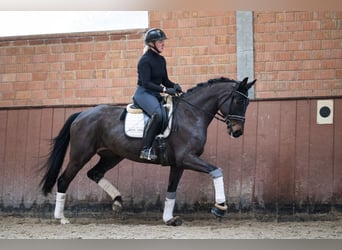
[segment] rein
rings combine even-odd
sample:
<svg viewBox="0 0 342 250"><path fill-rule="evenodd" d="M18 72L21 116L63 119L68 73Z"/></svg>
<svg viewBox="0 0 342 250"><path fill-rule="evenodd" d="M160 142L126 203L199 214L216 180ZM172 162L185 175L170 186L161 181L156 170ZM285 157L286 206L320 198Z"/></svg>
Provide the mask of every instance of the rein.
<svg viewBox="0 0 342 250"><path fill-rule="evenodd" d="M202 112L207 114L219 121L223 122L227 124L231 124L231 120L233 119L242 121L243 122L245 121L245 117L244 116L232 115L228 114L227 116L222 115L221 113L217 112L214 114L203 109L180 97L181 96L177 96L177 99L182 101L195 108ZM219 105L218 109L234 94L232 93L237 93L242 96L248 100L249 100L249 97L241 92L236 90L234 90L229 94L231 95L227 95L223 102L220 104Z"/></svg>

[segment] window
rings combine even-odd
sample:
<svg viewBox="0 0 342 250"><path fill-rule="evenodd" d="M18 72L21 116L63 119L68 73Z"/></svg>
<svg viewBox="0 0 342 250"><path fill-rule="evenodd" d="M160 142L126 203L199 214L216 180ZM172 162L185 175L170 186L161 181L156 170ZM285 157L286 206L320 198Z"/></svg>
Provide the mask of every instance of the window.
<svg viewBox="0 0 342 250"><path fill-rule="evenodd" d="M29 35L46 34L68 33L79 32L103 31L116 30L122 30L142 28L148 28L148 11L0 11L0 23L2 23L0 31L0 37Z"/></svg>

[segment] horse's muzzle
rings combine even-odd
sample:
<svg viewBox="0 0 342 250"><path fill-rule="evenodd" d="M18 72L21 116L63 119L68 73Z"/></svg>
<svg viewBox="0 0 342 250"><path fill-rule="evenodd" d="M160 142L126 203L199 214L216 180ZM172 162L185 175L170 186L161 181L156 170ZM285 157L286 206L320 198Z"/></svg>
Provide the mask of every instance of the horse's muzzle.
<svg viewBox="0 0 342 250"><path fill-rule="evenodd" d="M241 137L239 136L243 135L243 123L236 122L238 123L232 123L228 124L227 129L228 129L228 133L231 137L236 138Z"/></svg>

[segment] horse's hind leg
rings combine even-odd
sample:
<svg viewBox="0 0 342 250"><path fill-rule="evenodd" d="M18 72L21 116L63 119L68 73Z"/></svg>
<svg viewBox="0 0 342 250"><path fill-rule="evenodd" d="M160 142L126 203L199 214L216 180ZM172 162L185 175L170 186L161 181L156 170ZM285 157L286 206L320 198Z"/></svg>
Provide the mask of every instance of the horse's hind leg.
<svg viewBox="0 0 342 250"><path fill-rule="evenodd" d="M113 201L112 209L116 212L120 212L122 208L122 201L121 194L117 188L111 184L108 180L104 178L105 173L109 170L111 169L119 163L123 158L119 157L115 155L110 151L107 150L98 152L99 156L101 157L99 161L92 169L88 171L87 176L92 180L98 184L112 199Z"/></svg>
<svg viewBox="0 0 342 250"><path fill-rule="evenodd" d="M58 179L57 184L57 189L55 209L54 216L57 219L61 219L61 224L65 224L69 223L69 220L65 218L64 213L65 197L66 199L66 192L70 184L77 174L81 169L91 158L95 154L95 150L85 147L86 143L81 146L80 144L74 144L73 145L71 141L70 148L70 159L68 164L66 168L62 174Z"/></svg>
<svg viewBox="0 0 342 250"><path fill-rule="evenodd" d="M76 162L71 160L68 164L67 167L63 173L58 179L57 186L56 202L55 206L54 217L57 219L61 219L61 224L68 224L69 220L64 216L64 209L66 194L66 192L71 182L79 171L87 161L88 160L85 160L81 162Z"/></svg>

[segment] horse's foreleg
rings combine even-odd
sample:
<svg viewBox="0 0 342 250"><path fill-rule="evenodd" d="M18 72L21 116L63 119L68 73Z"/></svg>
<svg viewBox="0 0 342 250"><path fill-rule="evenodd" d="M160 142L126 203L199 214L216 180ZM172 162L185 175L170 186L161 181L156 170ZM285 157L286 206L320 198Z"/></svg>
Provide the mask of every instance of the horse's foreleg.
<svg viewBox="0 0 342 250"><path fill-rule="evenodd" d="M183 164L185 165L187 169L189 169L200 172L208 173L212 177L215 190L215 205L212 209L211 212L216 216L220 218L224 215L227 209L224 188L223 177L222 170L204 161L198 157L194 155L188 155L188 157L183 160Z"/></svg>
<svg viewBox="0 0 342 250"><path fill-rule="evenodd" d="M178 216L174 217L173 214L176 198L176 191L180 180L184 170L176 167L171 167L170 170L168 187L165 202L163 214L163 220L166 225L178 226L182 224L182 221Z"/></svg>
<svg viewBox="0 0 342 250"><path fill-rule="evenodd" d="M225 213L227 209L225 194L224 190L224 186L222 170L221 169L218 169L214 170L209 173L213 180L215 191L215 205L212 209L211 211L214 215L218 217L222 217Z"/></svg>

